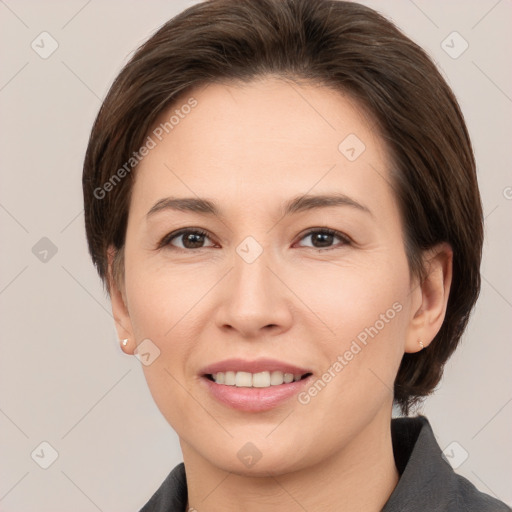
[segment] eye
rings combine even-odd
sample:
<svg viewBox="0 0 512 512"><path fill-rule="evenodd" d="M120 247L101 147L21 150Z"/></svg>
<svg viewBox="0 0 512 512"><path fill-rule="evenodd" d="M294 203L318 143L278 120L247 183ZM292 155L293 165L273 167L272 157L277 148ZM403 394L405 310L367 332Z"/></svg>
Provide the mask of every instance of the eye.
<svg viewBox="0 0 512 512"><path fill-rule="evenodd" d="M158 244L158 248L169 246L178 250L197 249L206 248L201 244L204 244L204 239L209 238L209 234L205 230L186 228L166 235ZM332 243L334 238L341 239L341 245L346 245L351 243L350 239L342 233L329 228L317 228L309 231L302 236L301 240L311 237L313 244L310 248L321 250L328 250L337 248L335 247L327 247ZM177 246L172 243L176 239L181 240L181 246Z"/></svg>
<svg viewBox="0 0 512 512"><path fill-rule="evenodd" d="M172 246L170 247L184 250L191 249L202 249L201 243L204 243L204 238L209 237L207 232L200 230L186 228L188 229L183 229L165 236L158 245L158 249L165 246ZM182 239L182 246L176 246L171 243L175 239Z"/></svg>
<svg viewBox="0 0 512 512"><path fill-rule="evenodd" d="M321 250L326 247L328 248L324 250L328 250L334 249L337 247L327 247L327 246L331 244L334 238L338 238L342 241L342 245L346 245L350 244L350 240L347 236L342 233L332 229L328 228L319 228L308 231L300 240L311 237L313 244L320 244L318 245L313 245L312 248Z"/></svg>

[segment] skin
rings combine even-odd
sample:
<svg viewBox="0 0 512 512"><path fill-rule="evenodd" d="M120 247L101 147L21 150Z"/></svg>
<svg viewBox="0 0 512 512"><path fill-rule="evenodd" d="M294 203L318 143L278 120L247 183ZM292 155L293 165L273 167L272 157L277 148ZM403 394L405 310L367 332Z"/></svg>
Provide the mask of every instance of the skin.
<svg viewBox="0 0 512 512"><path fill-rule="evenodd" d="M172 111L193 95L199 104L141 161L136 173L126 234L124 279L111 289L112 306L120 339L130 339L123 351L133 355L136 345L149 338L160 350L160 356L143 369L155 403L179 436L187 475L189 506L201 511L361 511L380 511L400 479L393 458L390 430L393 384L403 353L420 351L419 339L426 348L443 324L451 279L452 252L445 243L424 254L429 262L428 275L422 284L409 273L397 203L389 181L390 163L384 142L357 104L338 92L319 86L290 84L272 76L246 84L211 84L184 97L158 120L168 119ZM242 412L221 404L204 389L199 372L205 365L235 356L248 360L266 356L311 369L317 379L344 353L355 338L397 302L402 308L306 406L294 398L266 412ZM343 193L369 209L371 213L347 205L311 210L282 217L279 209L290 197L335 192ZM146 216L154 204L167 196L208 198L218 204L220 216L165 210ZM181 235L159 249L161 238L182 228L198 228L210 233L193 246ZM355 134L367 147L352 163L337 148L348 134ZM264 252L250 265L235 250L247 236L253 236ZM351 241L347 243L335 236L322 245L316 236L306 235L311 228L330 228L344 233ZM248 441L256 447L262 457L249 468L236 455Z"/></svg>

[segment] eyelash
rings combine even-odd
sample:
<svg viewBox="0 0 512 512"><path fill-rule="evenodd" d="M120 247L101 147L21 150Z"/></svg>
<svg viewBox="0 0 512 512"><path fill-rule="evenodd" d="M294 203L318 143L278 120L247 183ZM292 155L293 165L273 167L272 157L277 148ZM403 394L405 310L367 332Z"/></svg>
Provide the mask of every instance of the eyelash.
<svg viewBox="0 0 512 512"><path fill-rule="evenodd" d="M202 249L207 249L207 247L202 247L194 249L189 249L172 246L171 243L174 239L186 234L192 233L193 234L203 236L210 238L209 233L200 229L184 228L167 235L159 242L158 249L168 246L173 250L176 250L184 252L198 251ZM318 233L336 236L341 239L343 243L342 245L350 245L351 241L349 237L338 231L328 228L314 228L305 233L300 239L301 240L313 234ZM339 247L320 248L308 247L319 252L323 252L339 248Z"/></svg>

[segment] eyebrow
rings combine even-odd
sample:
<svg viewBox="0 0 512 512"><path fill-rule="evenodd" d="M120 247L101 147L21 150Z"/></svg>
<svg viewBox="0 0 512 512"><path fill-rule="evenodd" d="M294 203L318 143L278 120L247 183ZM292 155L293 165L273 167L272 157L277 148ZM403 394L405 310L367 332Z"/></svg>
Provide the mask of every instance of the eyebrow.
<svg viewBox="0 0 512 512"><path fill-rule="evenodd" d="M373 215L369 208L363 205L351 198L341 193L336 193L332 194L310 195L297 196L285 202L281 211L283 217L313 209L332 207L348 206ZM212 201L204 198L190 197L176 198L178 197L167 197L156 202L146 215L147 219L158 212L165 210L183 211L196 213L211 216L221 216L221 212L217 205Z"/></svg>

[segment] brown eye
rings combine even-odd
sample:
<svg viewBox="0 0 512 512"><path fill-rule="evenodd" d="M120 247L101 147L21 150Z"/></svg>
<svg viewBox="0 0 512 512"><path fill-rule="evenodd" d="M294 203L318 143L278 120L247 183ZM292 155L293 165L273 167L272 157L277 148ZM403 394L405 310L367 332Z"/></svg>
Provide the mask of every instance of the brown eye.
<svg viewBox="0 0 512 512"><path fill-rule="evenodd" d="M159 247L170 246L174 248L185 250L202 249L205 238L209 238L207 232L201 230L183 229L182 230L169 234L160 242ZM176 239L181 240L182 247L177 246L172 243Z"/></svg>
<svg viewBox="0 0 512 512"><path fill-rule="evenodd" d="M330 246L336 238L340 239L342 241L341 245L345 245L350 243L349 238L342 233L328 228L319 229L311 230L301 238L304 239L310 237L313 244L311 248L319 249L326 248L326 250L337 248L335 247L330 247Z"/></svg>
<svg viewBox="0 0 512 512"><path fill-rule="evenodd" d="M205 239L210 239L209 235L206 231L187 228L179 230L168 235L159 243L158 248L167 247L171 249L183 250L187 251L196 250L214 246L214 244L208 246L204 246ZM311 248L321 250L327 250L334 249L340 246L350 244L350 239L342 233L328 228L321 228L312 230L302 236L301 240L310 237L312 242ZM337 246L330 247L336 239L342 240ZM174 244L175 240L181 240L181 246Z"/></svg>

